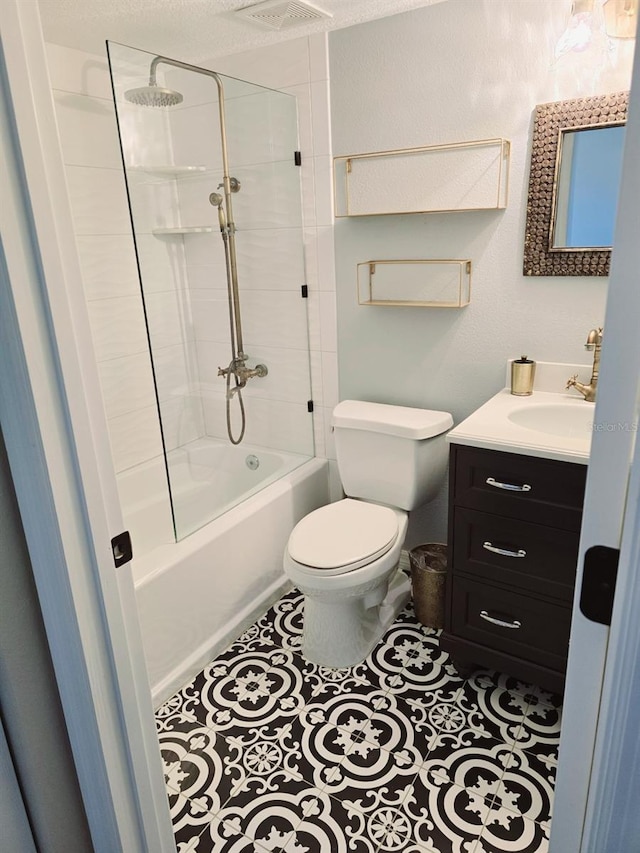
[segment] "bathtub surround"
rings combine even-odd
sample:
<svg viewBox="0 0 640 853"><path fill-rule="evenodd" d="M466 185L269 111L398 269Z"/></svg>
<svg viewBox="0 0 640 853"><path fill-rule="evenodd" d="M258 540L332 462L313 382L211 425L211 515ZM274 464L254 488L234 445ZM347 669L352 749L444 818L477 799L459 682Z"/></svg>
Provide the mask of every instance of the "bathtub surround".
<svg viewBox="0 0 640 853"><path fill-rule="evenodd" d="M137 597L147 662L156 704L197 671L277 595L282 579L282 556L288 534L300 516L327 502L327 462L322 460L267 488L263 503L257 495L206 532L186 539L183 551L175 544L152 376L106 57L48 44L47 54L83 277L125 523L132 534ZM272 51L271 66L290 75L282 81L299 98L302 153L305 266L294 286L309 284L309 300L297 299L297 307L307 302L314 403L313 417L317 456L332 455L329 413L337 399L334 277L329 174L328 86L326 36L318 36ZM164 426L170 449L187 435L197 442L207 430L207 412L189 405L189 396L178 398L189 370L202 358L218 358L192 336L185 347L171 338L177 296L176 285L157 268L151 309L168 333L156 365L161 399L173 396L178 404ZM265 290L249 290L259 316L261 295L283 296L264 271ZM158 134L145 134L149 145L166 138L163 114L157 113ZM144 156L168 163L168 151L149 148ZM316 176L322 172L327 193L316 202ZM304 156L305 146L320 138L316 156ZM188 272L196 277L199 258L191 254ZM286 240L278 241L284 259L288 250ZM202 578L207 580L208 597L202 595ZM260 423L270 431L266 410ZM167 212L176 200L167 199ZM334 495L340 486L334 477ZM312 116L312 91L316 108Z"/></svg>
<svg viewBox="0 0 640 853"><path fill-rule="evenodd" d="M566 5L555 0L493 0L489 3L452 1L329 34L332 105L332 142L335 155L498 137L511 139L509 199L506 211L339 219L335 224L340 388L342 396L452 411L456 424L504 386L504 361L526 351L535 360L581 362L583 330L602 321L607 281L600 278L526 278L521 274L533 110L537 103L628 89L632 48L616 43L603 64L596 66L590 51L553 61L553 49L566 24ZM355 296L356 264L370 259L471 257L473 266L470 306L460 310L359 307ZM446 487L428 510L415 514L408 536L409 547L419 541L444 541L446 534Z"/></svg>
<svg viewBox="0 0 640 853"><path fill-rule="evenodd" d="M318 459L309 462L230 510L180 542L159 547L132 563L138 612L154 707L162 703L266 610L281 593L287 582L282 571L282 555L290 531L304 515L328 502L327 461Z"/></svg>
<svg viewBox="0 0 640 853"><path fill-rule="evenodd" d="M143 463L150 488L145 503L156 508L146 515L147 523L131 530L138 556L157 545L173 541L173 531L151 370L107 65L105 57L48 44L48 59L88 304L114 458L127 523L127 506L140 506L140 494L131 470ZM315 409L313 415L316 456L333 456L328 415L337 399L334 277L329 172L328 69L326 35L295 40L277 48L234 56L231 70L223 67L222 59L210 65L252 80L262 68L260 83L275 85L268 72L278 68L279 86L297 97L303 167L305 268L298 277L309 285L308 305L310 354ZM169 336L175 318L177 293L165 267L154 270L151 308L158 323L167 327L167 334L155 361L163 414L164 437L169 451L186 438L198 439L211 429L211 418L193 396L179 391L188 387L189 371L198 365L205 385L220 381L205 367L222 355L207 341L198 342L198 323L185 348ZM271 434L268 401L260 397L249 401L257 410L254 441L278 447L278 437ZM262 276L261 289L249 293L246 310L260 318L266 306L259 302L264 295L276 301L284 296ZM171 141L178 151L144 150L147 159L188 155L189 134L181 134ZM193 243L186 272L196 283L198 271L208 271ZM146 146L165 138L164 115L144 118L158 123L158 134L145 134ZM321 172L327 180L317 182L326 192L316 195L316 175ZM286 241L279 241L283 259L288 251ZM142 240L142 260L150 258ZM279 360L271 344L268 357ZM334 494L340 489L334 474ZM167 211L176 202L169 198ZM256 258L247 259L256 269Z"/></svg>

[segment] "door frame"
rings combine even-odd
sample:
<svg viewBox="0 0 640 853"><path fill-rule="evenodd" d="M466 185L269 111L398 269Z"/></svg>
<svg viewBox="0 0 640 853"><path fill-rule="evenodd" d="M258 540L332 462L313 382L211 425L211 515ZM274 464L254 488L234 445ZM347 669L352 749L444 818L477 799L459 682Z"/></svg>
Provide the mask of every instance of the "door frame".
<svg viewBox="0 0 640 853"><path fill-rule="evenodd" d="M115 569L111 539L122 531L122 520L76 248L37 4L14 0L0 0L0 303L0 330L3 342L3 369L0 373L0 417L72 749L95 850L171 853L175 850L150 693L139 630L130 563Z"/></svg>
<svg viewBox="0 0 640 853"><path fill-rule="evenodd" d="M0 39L4 60L0 65L0 107L11 121L0 122L0 225L3 230L0 257L0 325L6 353L0 379L0 415L78 774L96 851L174 851L129 565L114 570L110 539L123 529L77 257L37 5L19 0L0 0ZM627 611L640 601L640 582L634 569L639 558L640 514L630 501L608 652L606 632L598 631L598 663L608 662L602 708L599 692L587 695L588 725L563 734L553 845L564 829L566 841L550 849L567 853L608 850L593 846L619 812L617 805L628 791L628 781L603 793L604 780L617 778L629 756L624 747L632 733L623 723L631 690L637 691L637 680L625 692L610 689L616 678L639 674L633 652L640 647L640 635ZM639 242L632 226L638 221L637 186L626 154L621 211L632 214L619 217L606 320L607 330L640 315L640 288L634 290ZM603 350L600 396L595 415L623 408L630 421L636 415L637 371L633 388L621 381L619 361L624 343L609 333ZM582 533L581 556L590 544L618 544L630 456L624 462L624 489L617 492L618 537L604 530L592 501L608 463L607 433L596 433L585 510L594 514L594 527ZM566 697L571 707L584 711L585 666L578 648L588 629L575 607ZM635 126L633 149L640 164L639 77L637 53L628 122ZM580 784L571 781L571 755L584 749L585 736L593 747L581 766ZM638 495L640 461L636 461L630 494ZM564 815L576 803L575 791L583 794L576 813ZM640 335L633 355L640 365Z"/></svg>

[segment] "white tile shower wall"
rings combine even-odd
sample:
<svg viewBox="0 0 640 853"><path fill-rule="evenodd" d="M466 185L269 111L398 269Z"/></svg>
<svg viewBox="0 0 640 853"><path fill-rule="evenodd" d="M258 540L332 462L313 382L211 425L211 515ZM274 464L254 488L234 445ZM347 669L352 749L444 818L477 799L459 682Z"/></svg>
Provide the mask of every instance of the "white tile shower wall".
<svg viewBox="0 0 640 853"><path fill-rule="evenodd" d="M110 81L106 56L97 56L55 45L47 45L47 55L81 268L116 472L121 475L133 466L153 460L159 472L157 482L149 483L149 496L134 495L136 501L157 499L154 525L162 541L171 541L172 534L161 441L134 247L132 237ZM173 415L166 431L173 439L184 427ZM173 288L171 276L157 276L157 290ZM167 298L169 312L176 312L170 294L161 293L157 299ZM126 522L127 489L121 491ZM192 421L202 427L202 412ZM133 528L134 541L139 541Z"/></svg>
<svg viewBox="0 0 640 853"><path fill-rule="evenodd" d="M106 58L49 44L48 57L59 114L65 158L75 190L75 210L80 203L85 214L76 213L78 245L93 324L102 352L100 370L105 386L116 467L121 471L159 451L159 434L152 424L148 393L139 393L150 372L142 369L146 344L135 257L126 208L110 84ZM296 260L292 229L266 228L254 232L252 241L244 246L239 234L238 258L245 285L243 294L248 314L259 315L261 301L251 304L252 291L285 291L307 281L312 295L308 308L313 337L312 372L316 453L332 456L329 417L337 396L334 363L323 358L323 347L335 334L335 318L320 309L320 293L334 291L333 238L330 216L331 185L324 181L330 144L327 103L328 75L326 37L318 36L211 62L211 67L295 94L298 102L301 148L306 166L304 223L305 269ZM138 242L146 289L168 294L177 286L204 290L224 285L224 266L219 244L193 237L160 240L148 233ZM186 418L190 412L193 372L197 365L195 337L182 346L167 338L165 350L155 359L161 399L184 395ZM274 371L287 384L280 421L295 423L303 432L309 416L292 403L291 396L300 382L305 353L292 361L284 348L280 346L269 349ZM199 148L199 140L210 134L189 134L186 121L174 136L174 147L180 138L187 162L212 166L219 162L215 143ZM166 163L140 128L140 114L133 110L126 120L141 139L139 165ZM211 97L208 82L203 78L200 102L205 114L199 118L216 126L217 120L206 101ZM261 267L262 245L278 246L268 270ZM176 416L166 430L169 437L185 433L184 424ZM127 387L116 403L116 376L126 376ZM154 178L143 172L137 181L152 194ZM285 447L291 430L283 428L283 436L273 436L274 446ZM138 429L145 439L126 442L127 429ZM130 330L117 346L114 330L122 331L120 323ZM161 297L156 304L172 311L176 302ZM215 396L209 409L218 408L217 424L221 424L219 401ZM180 267L183 245L189 263L186 269ZM255 225L279 225L263 216ZM180 349L182 358L175 364L172 354ZM148 221L147 227L173 223ZM123 411L135 402L137 409ZM266 423L261 415L255 423ZM102 205L91 204L101 198Z"/></svg>
<svg viewBox="0 0 640 853"><path fill-rule="evenodd" d="M332 408L338 400L336 345L335 286L331 167L331 140L329 98L329 66L326 34L319 34L226 57L216 57L207 64L221 72L295 95L298 109L298 138L302 154L303 230L305 264L304 279L309 286L310 296L307 302L312 392L315 406L313 417L316 455L335 459L330 422ZM332 461L333 498L339 497L339 485ZM286 265L287 256L291 257L288 246L280 241L282 265ZM265 289L272 290L268 282L278 275L266 271ZM248 267L259 264L258 256L246 260ZM299 363L292 369L297 373Z"/></svg>
<svg viewBox="0 0 640 853"><path fill-rule="evenodd" d="M299 242L295 232L300 220L295 168L292 162L292 143L284 144L280 138L296 133L291 104L281 93L255 89L239 82L225 80L226 122L229 157L233 175L241 181L241 193L233 197L234 219L240 224L237 245L245 351L256 357L248 363L268 362L270 375L246 388L245 398L258 397L270 403L271 422L267 424L252 402L249 417L253 424L248 433L258 445L283 449L289 434L290 403L308 400L309 394L296 367L307 362L306 321L299 288L304 276ZM216 233L192 238L186 244L186 270L194 320L193 336L196 343L199 388L206 401L206 434L226 438L225 383L217 374L218 366L226 366L230 360L229 317L223 244L217 233L217 217L208 197L222 179L217 89L213 80L176 72L174 81L185 97L184 106L172 111L170 121L174 156L181 165L205 165L208 171L181 177L179 184L180 207L193 224L213 223ZM307 447L298 439L296 450L310 453L309 418L307 414ZM300 357L287 355L287 347L301 349ZM305 433L304 424L299 424L300 439ZM247 132L259 126L261 133ZM295 263L297 250L301 261Z"/></svg>

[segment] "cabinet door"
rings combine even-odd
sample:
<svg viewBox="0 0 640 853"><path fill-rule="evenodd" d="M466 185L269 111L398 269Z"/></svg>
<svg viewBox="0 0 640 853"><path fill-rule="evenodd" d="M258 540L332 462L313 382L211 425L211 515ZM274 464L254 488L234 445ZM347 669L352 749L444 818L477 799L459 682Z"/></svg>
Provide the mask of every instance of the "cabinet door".
<svg viewBox="0 0 640 853"><path fill-rule="evenodd" d="M453 446L454 476L454 500L456 504L471 508L578 532L580 528L587 468L583 465L463 446Z"/></svg>
<svg viewBox="0 0 640 853"><path fill-rule="evenodd" d="M452 580L453 593L452 626L453 634L489 648L498 650L545 667L561 672L565 669L568 649L571 615L570 608L536 598L532 596L474 581L465 577L455 576Z"/></svg>
<svg viewBox="0 0 640 853"><path fill-rule="evenodd" d="M455 573L463 573L551 597L570 602L573 594L579 541L579 537L576 533L459 507L454 510L452 566Z"/></svg>

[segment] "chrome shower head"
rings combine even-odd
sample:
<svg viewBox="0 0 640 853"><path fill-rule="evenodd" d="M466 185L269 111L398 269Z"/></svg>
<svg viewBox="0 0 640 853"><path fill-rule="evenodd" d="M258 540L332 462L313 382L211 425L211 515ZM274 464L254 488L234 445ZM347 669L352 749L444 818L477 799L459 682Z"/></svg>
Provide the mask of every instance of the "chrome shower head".
<svg viewBox="0 0 640 853"><path fill-rule="evenodd" d="M124 96L127 101L140 106L165 108L177 105L183 101L183 95L179 92L150 83L150 85L129 90L125 92Z"/></svg>

